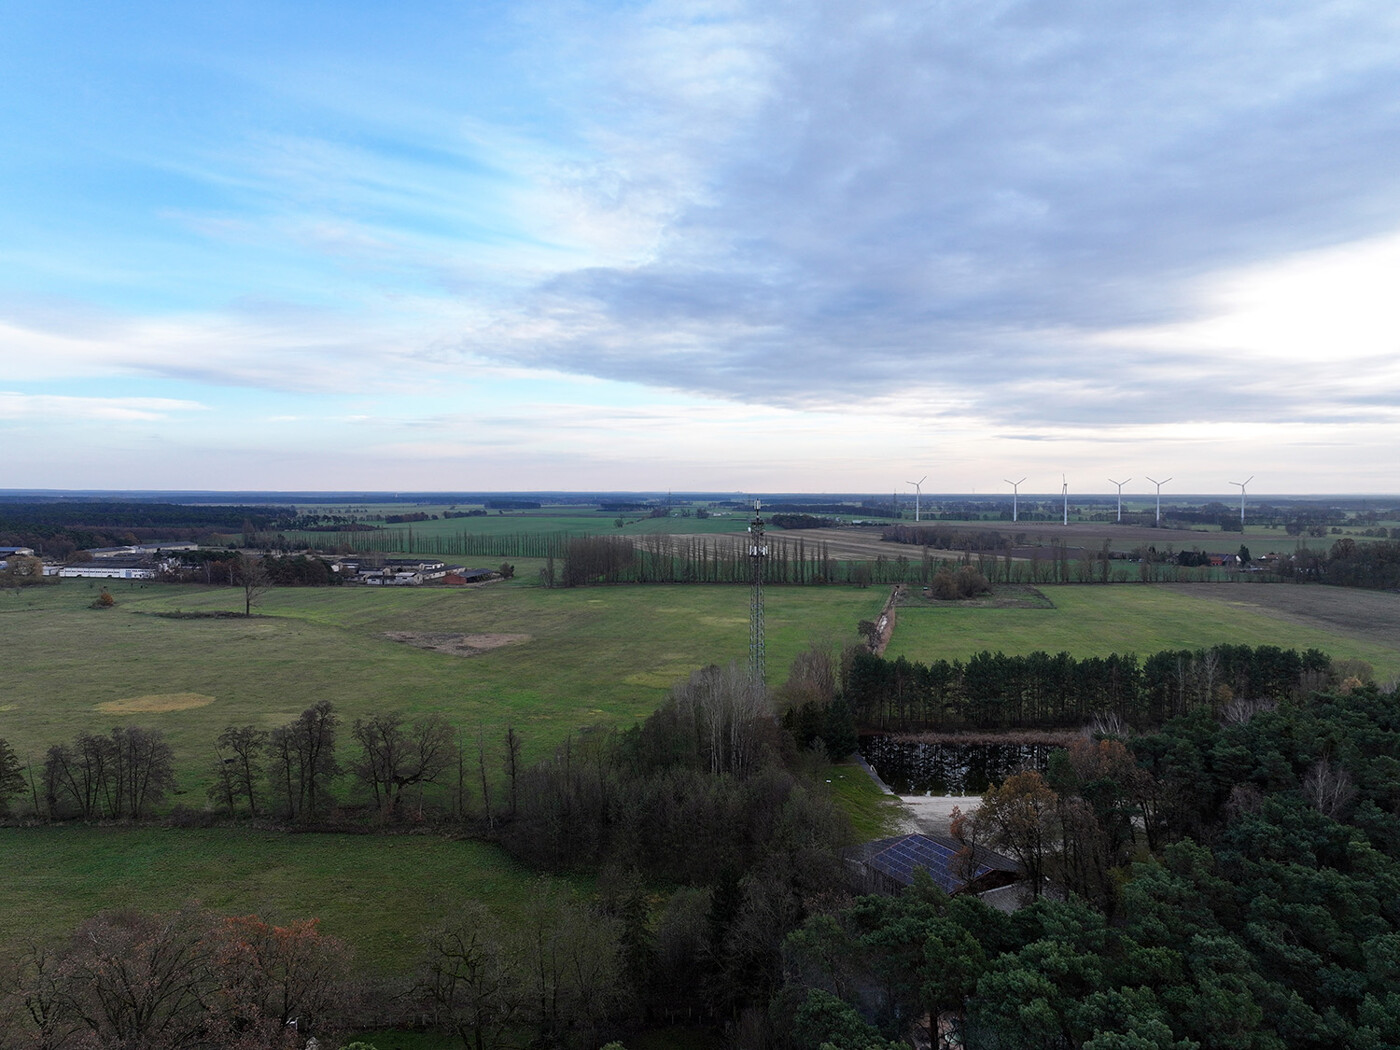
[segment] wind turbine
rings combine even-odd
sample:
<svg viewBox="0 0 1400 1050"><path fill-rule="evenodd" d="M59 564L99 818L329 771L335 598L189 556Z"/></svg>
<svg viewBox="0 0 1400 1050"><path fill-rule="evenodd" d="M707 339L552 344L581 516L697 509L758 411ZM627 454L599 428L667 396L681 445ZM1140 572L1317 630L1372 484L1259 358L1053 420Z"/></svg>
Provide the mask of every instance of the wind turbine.
<svg viewBox="0 0 1400 1050"><path fill-rule="evenodd" d="M1116 485L1118 494L1117 507L1117 521L1121 524L1122 496L1122 487L1127 483L1133 479L1131 477L1122 482L1109 478L1110 483Z"/></svg>
<svg viewBox="0 0 1400 1050"><path fill-rule="evenodd" d="M1172 480L1172 477L1159 481L1149 477L1145 478L1156 486L1156 524L1160 524L1160 491L1162 486Z"/></svg>
<svg viewBox="0 0 1400 1050"><path fill-rule="evenodd" d="M1019 485L1027 479L1024 477L1018 481L1013 482L1008 479L1004 479L1005 482L1013 487L1013 523L1018 521L1018 493Z"/></svg>
<svg viewBox="0 0 1400 1050"><path fill-rule="evenodd" d="M1067 479L1062 472L1062 493L1064 505L1063 524L1067 526L1068 522L1068 500Z"/></svg>
<svg viewBox="0 0 1400 1050"><path fill-rule="evenodd" d="M1252 481L1254 476L1252 475L1244 482L1230 482L1230 484L1240 487L1241 491L1241 504L1240 511L1241 531L1243 534L1245 522L1245 500L1246 486Z"/></svg>
<svg viewBox="0 0 1400 1050"><path fill-rule="evenodd" d="M907 482L905 483L916 488L916 523L920 521L920 504L921 486L923 482L927 480L927 475L916 482Z"/></svg>

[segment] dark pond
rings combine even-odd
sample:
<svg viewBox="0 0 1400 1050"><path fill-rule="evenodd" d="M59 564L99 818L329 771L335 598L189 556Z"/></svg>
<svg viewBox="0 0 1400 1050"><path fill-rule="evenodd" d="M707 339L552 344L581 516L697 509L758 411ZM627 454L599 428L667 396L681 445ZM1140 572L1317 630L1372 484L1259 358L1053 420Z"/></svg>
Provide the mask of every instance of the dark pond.
<svg viewBox="0 0 1400 1050"><path fill-rule="evenodd" d="M980 795L991 785L1011 774L1032 768L1043 771L1054 746L1048 745L922 743L895 739L881 734L860 737L860 752L885 783L900 795Z"/></svg>

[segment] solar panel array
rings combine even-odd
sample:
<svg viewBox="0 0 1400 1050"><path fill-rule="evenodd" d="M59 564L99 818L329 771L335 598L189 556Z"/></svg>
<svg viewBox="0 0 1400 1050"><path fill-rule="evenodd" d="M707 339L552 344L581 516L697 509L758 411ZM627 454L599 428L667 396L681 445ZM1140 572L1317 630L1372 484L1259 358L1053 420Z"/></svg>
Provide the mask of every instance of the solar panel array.
<svg viewBox="0 0 1400 1050"><path fill-rule="evenodd" d="M869 866L907 886L912 883L915 870L922 869L928 872L936 885L951 893L961 888L968 880L955 873L958 866L955 859L958 851L953 847L923 835L909 835L872 844L877 850L866 860ZM974 877L980 876L991 870L991 866L978 862Z"/></svg>

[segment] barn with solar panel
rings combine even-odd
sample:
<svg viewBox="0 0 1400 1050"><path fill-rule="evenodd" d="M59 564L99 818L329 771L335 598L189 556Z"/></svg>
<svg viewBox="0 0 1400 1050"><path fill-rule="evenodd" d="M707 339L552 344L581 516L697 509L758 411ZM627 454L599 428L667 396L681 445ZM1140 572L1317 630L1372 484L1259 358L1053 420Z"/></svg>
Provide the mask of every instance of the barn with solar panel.
<svg viewBox="0 0 1400 1050"><path fill-rule="evenodd" d="M1020 871L1015 862L990 850L976 846L968 848L951 838L921 834L909 834L866 843L853 857L858 877L869 891L897 894L913 883L916 871L926 871L935 884L951 895L961 893L979 893L1007 885L1020 879Z"/></svg>

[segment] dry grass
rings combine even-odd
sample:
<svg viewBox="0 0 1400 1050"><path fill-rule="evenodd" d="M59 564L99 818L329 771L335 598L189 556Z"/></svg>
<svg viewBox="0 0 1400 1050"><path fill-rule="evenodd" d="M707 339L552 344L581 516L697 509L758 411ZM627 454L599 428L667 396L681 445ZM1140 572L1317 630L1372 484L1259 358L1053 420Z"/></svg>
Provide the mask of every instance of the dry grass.
<svg viewBox="0 0 1400 1050"><path fill-rule="evenodd" d="M184 693L173 693L151 694L103 702L95 705L96 709L108 713L119 714L160 713L178 711L202 707L214 703L215 697L199 693L188 692Z"/></svg>

